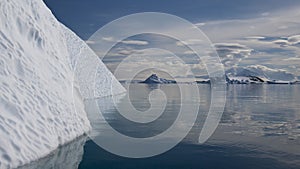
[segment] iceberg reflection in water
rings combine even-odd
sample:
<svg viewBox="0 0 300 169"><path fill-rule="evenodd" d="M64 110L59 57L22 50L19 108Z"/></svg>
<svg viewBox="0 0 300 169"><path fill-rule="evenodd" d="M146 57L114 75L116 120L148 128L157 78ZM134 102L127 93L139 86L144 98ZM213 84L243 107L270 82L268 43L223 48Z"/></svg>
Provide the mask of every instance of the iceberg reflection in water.
<svg viewBox="0 0 300 169"><path fill-rule="evenodd" d="M75 140L59 148L46 157L43 158L39 160L18 168L19 169L74 169L78 168L79 164L82 159L82 158L84 151L84 145L87 139L87 136L81 136Z"/></svg>

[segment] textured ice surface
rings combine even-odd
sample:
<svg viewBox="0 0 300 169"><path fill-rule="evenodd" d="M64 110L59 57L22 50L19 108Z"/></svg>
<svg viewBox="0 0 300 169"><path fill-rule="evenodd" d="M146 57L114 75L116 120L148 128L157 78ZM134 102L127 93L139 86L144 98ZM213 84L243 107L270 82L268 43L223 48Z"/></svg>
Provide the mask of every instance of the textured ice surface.
<svg viewBox="0 0 300 169"><path fill-rule="evenodd" d="M20 166L46 156L60 145L67 143L90 129L90 125L85 112L82 100L77 86L82 86L79 79L79 83L73 87L73 78L74 76L72 64L78 58L88 57L92 55L91 51L76 35L66 28L62 28L62 24L58 22L43 2L42 0L24 0L20 1L0 0L0 100L0 168L8 168ZM99 85L99 91L98 96L109 95L109 91L105 91L112 82L116 82L115 86L119 86L121 92L122 87L117 82L111 75L101 61L97 60L99 68L98 78L105 78ZM87 64L82 67L82 77L87 72L83 70L89 66ZM80 87L81 94L85 97L88 95Z"/></svg>
<svg viewBox="0 0 300 169"><path fill-rule="evenodd" d="M76 79L80 87L81 94L84 99L114 95L122 93L126 91L122 85L118 81L107 68L104 64L87 44L83 41L71 31L63 25L62 26L66 39L68 50L71 56L71 66L74 70L75 74L77 78Z"/></svg>

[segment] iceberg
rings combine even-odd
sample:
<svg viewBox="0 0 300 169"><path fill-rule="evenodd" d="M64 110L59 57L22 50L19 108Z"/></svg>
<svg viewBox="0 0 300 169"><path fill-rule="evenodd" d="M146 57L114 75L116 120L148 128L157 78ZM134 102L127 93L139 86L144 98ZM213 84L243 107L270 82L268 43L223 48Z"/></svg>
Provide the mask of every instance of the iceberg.
<svg viewBox="0 0 300 169"><path fill-rule="evenodd" d="M1 1L0 6L0 77L1 81L0 90L1 95L0 102L0 168L14 168L20 166L47 156L61 145L66 144L90 130L90 124L85 111L84 106L83 99L94 97L100 97L124 92L125 90L113 76L101 61L85 43L75 34L70 30L61 24L53 15L42 0L24 0L22 1ZM96 72L95 83L95 94L91 95L88 85L91 82L88 77L94 72ZM76 67L76 62L87 61L79 67ZM87 65L94 60L94 67ZM114 88L113 92L109 89Z"/></svg>
<svg viewBox="0 0 300 169"><path fill-rule="evenodd" d="M260 84L265 82L266 81L262 78L255 76L226 76L226 80L228 84Z"/></svg>
<svg viewBox="0 0 300 169"><path fill-rule="evenodd" d="M274 80L287 81L294 81L297 79L294 74L289 72L285 70L279 69L272 69L268 67L261 65L249 65L251 66L241 67L235 67L230 69L226 71L226 74L229 76L242 76L246 77L251 76L259 77L265 80L266 81L270 81L270 79Z"/></svg>
<svg viewBox="0 0 300 169"><path fill-rule="evenodd" d="M273 80L271 81L267 81L268 84L295 84L298 82L294 81L281 81L277 80Z"/></svg>
<svg viewBox="0 0 300 169"><path fill-rule="evenodd" d="M140 83L153 84L165 84L176 83L176 81L174 80L169 80L162 78L158 77L156 74L152 74L152 75L148 77L145 81L140 82Z"/></svg>
<svg viewBox="0 0 300 169"><path fill-rule="evenodd" d="M66 39L67 48L70 55L70 65L74 72L76 77L77 83L80 87L80 92L84 100L85 99L90 99L120 94L126 92L125 88L123 87L115 77L107 68L105 65L98 57L90 47L73 32L69 29L63 25L62 25L63 34L65 35Z"/></svg>
<svg viewBox="0 0 300 169"><path fill-rule="evenodd" d="M272 69L268 67L260 65L249 65L251 66L241 67L235 67L230 69L226 71L227 77L226 79L228 84L241 84L256 83L277 84L297 84L298 81L296 76L294 74L282 69Z"/></svg>

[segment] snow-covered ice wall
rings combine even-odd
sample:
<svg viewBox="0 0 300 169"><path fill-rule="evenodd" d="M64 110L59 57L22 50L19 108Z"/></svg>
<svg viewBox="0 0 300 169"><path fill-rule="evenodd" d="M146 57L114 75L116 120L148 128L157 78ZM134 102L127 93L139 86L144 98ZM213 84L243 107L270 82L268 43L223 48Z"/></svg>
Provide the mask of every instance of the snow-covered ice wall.
<svg viewBox="0 0 300 169"><path fill-rule="evenodd" d="M75 75L76 77L77 83L80 87L80 93L84 99L88 99L98 97L102 97L106 96L119 94L125 92L125 89L112 74L107 68L104 63L100 61L98 57L89 46L71 31L62 24L62 29L64 30L64 34L66 38L67 46L69 52L71 56L71 66L74 70Z"/></svg>
<svg viewBox="0 0 300 169"><path fill-rule="evenodd" d="M89 84L89 78L83 79L95 70L88 69L89 65L84 63L82 67L76 69L76 71L81 72L79 79L75 78L77 82L73 87L75 62L82 61L87 57L96 57L84 42L71 31L58 22L51 12L41 0L24 0L20 1L4 0L0 0L0 102L0 168L8 168L20 166L45 156L52 152L59 146L68 142L83 134L91 128L85 112L81 96L82 95L86 98L93 97L84 91ZM96 92L98 97L117 93L110 93L110 85L117 86L120 92L125 91L122 87L112 75L101 61L97 58L98 73L96 79ZM87 73L85 77L83 73Z"/></svg>

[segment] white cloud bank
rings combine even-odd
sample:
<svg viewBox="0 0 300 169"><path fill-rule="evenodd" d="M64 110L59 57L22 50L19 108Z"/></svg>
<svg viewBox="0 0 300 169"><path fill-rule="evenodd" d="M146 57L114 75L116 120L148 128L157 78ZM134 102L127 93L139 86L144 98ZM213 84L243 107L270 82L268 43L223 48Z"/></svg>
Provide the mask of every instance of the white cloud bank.
<svg viewBox="0 0 300 169"><path fill-rule="evenodd" d="M247 47L247 46L236 43L216 43L214 45L221 59L221 60L225 67L230 67L235 66L244 58L246 58L252 54L250 53L254 50Z"/></svg>
<svg viewBox="0 0 300 169"><path fill-rule="evenodd" d="M258 18L243 19L212 21L207 22L200 27L214 43L220 44L224 43L229 44L238 44L249 49L242 48L242 50L236 49L236 45L229 47L216 45L216 48L225 66L237 65L242 66L240 65L247 66L260 64L271 65L276 69L284 69L300 76L300 68L299 70L300 61L298 58L300 51L299 45L300 43L300 12L299 7L293 7L295 8L283 9L276 11L271 11L263 15L258 15ZM296 67L296 69L291 69L291 67Z"/></svg>
<svg viewBox="0 0 300 169"><path fill-rule="evenodd" d="M150 44L146 41L136 40L126 40L121 42L124 44L135 45L146 45Z"/></svg>

